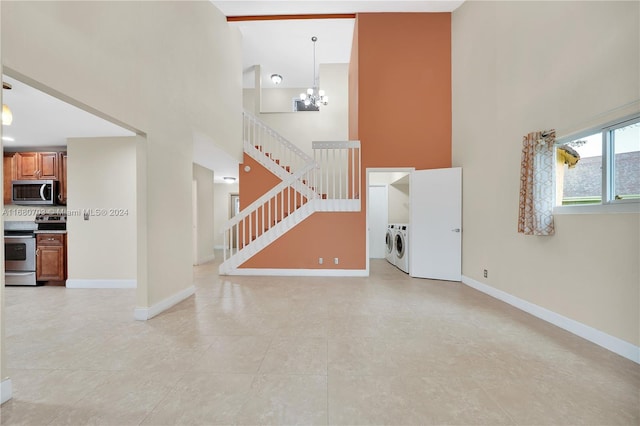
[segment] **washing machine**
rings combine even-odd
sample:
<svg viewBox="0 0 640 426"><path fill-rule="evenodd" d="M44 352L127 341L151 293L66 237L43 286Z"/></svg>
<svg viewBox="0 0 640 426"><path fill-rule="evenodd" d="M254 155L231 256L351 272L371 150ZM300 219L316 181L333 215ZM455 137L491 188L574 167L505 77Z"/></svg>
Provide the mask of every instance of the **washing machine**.
<svg viewBox="0 0 640 426"><path fill-rule="evenodd" d="M408 224L398 224L396 227L396 232L394 242L395 264L399 269L406 273L409 273L409 249L408 228Z"/></svg>
<svg viewBox="0 0 640 426"><path fill-rule="evenodd" d="M393 265L395 265L395 244L396 224L388 224L385 239L385 257L387 261Z"/></svg>

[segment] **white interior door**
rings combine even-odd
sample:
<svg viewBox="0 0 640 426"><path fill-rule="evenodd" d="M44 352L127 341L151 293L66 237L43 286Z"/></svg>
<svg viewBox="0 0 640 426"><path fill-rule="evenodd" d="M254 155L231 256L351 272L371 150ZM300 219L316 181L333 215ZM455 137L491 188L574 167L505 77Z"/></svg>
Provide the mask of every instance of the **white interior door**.
<svg viewBox="0 0 640 426"><path fill-rule="evenodd" d="M415 277L457 281L461 281L461 240L462 168L457 168L444 169L412 171L410 181L410 206L409 249L410 275Z"/></svg>
<svg viewBox="0 0 640 426"><path fill-rule="evenodd" d="M368 199L369 207L368 211L369 243L369 257L384 259L386 247L386 233L388 222L388 195L386 186L382 185L378 186L369 186L369 194Z"/></svg>

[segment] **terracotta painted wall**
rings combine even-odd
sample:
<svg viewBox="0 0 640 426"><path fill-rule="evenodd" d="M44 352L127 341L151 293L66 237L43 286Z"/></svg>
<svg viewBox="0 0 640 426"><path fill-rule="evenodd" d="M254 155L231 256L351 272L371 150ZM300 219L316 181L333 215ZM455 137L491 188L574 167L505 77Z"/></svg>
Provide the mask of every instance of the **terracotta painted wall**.
<svg viewBox="0 0 640 426"><path fill-rule="evenodd" d="M428 14L359 14L356 20L349 74L349 137L353 140L360 139L362 146L362 181L366 183L365 168L382 167L411 167L422 169L451 167L451 13ZM245 263L242 267L259 268L308 269L364 269L366 265L366 191L362 190L362 211L358 213L317 213ZM241 167L241 199L244 205L252 201L243 191L256 197L264 193L265 181L260 181L257 173L246 179ZM324 257L324 265L318 265L318 257ZM332 264L335 257L339 257L339 265Z"/></svg>
<svg viewBox="0 0 640 426"><path fill-rule="evenodd" d="M357 67L352 68L357 74L357 120L355 136L362 141L363 167L413 167L420 169L451 167L451 13L402 13L397 14L359 14L357 18L357 36L353 38L357 45Z"/></svg>
<svg viewBox="0 0 640 426"><path fill-rule="evenodd" d="M361 215L357 213L316 213L243 264L241 268L319 269L365 269L365 260L363 256L355 256L352 254L361 251L360 247L365 238L364 229L361 225ZM278 178L245 153L243 164L239 166L240 175L239 186L241 208L243 209L280 182ZM244 172L244 166L251 166L250 172ZM321 256L324 260L322 265L317 261ZM334 260L337 256L339 264L335 265Z"/></svg>

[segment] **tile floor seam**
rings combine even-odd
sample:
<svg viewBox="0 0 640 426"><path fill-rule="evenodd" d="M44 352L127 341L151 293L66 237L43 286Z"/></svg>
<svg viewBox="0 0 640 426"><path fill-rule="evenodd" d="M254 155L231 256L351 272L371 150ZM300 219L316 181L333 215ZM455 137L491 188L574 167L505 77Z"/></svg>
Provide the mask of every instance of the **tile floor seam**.
<svg viewBox="0 0 640 426"><path fill-rule="evenodd" d="M58 294L58 288L6 288L7 309L7 358L11 366L27 365L15 374L14 387L20 383L25 398L54 400L49 391L64 391L54 399L87 400L83 393L94 394L84 407L73 408L74 403L63 402L54 406L31 405L17 400L11 409L11 423L49 424L58 419L74 424L105 421L166 423L181 417L186 407L201 407L200 400L216 404L222 411L205 418L206 407L202 407L201 418L230 423L301 423L360 424L439 422L495 423L501 422L541 424L584 423L637 424L640 414L629 394L640 392L640 368L555 329L463 286L427 280L412 280L385 262L373 261L371 278L319 280L310 278L220 277L212 266L196 267L196 295L145 324L134 324L130 314L133 308L119 309L126 297L126 307L132 297L113 292L107 301L99 291L72 292L55 299L63 308L53 316L42 308L51 305L51 295ZM211 359L217 372L207 372L204 379L194 368L222 337L261 339L260 345L244 344L233 350L221 347L221 353L255 360L248 364L253 373L225 373L225 365ZM40 381L39 373L63 376L84 371L68 381ZM325 339L325 367L309 369L322 356L320 338ZM89 312L82 322L82 334L77 321L63 319ZM532 362L525 352L535 348L541 362ZM603 396L592 387L599 384L614 392ZM391 384L393 392L381 396L378 386ZM207 296L230 294L226 302L217 302ZM84 378L109 378L102 386ZM260 373L271 365L280 373ZM176 350L164 351L165 345L157 342L168 342ZM111 352L122 359L108 363ZM164 407L171 395L181 398ZM42 313L35 322L29 312ZM229 308L228 315L219 315L223 307ZM529 394L539 400L527 403ZM92 367L76 370L80 363ZM565 376L575 379L564 385ZM438 397L429 403L428 394ZM100 353L100 359L86 359Z"/></svg>
<svg viewBox="0 0 640 426"><path fill-rule="evenodd" d="M501 404L499 400L494 397L482 384L481 382L476 379L471 379L478 387L492 402L498 406L501 411L508 417L512 425L517 425L519 424L512 415L510 411L509 411Z"/></svg>
<svg viewBox="0 0 640 426"><path fill-rule="evenodd" d="M234 416L233 425L238 425L237 419L243 409L249 401L250 395L254 385L257 379L260 375L260 370L273 341L274 337L272 336L270 339L266 349L258 366L256 372L251 376L253 376L250 384L249 385L247 393L241 404Z"/></svg>
<svg viewBox="0 0 640 426"><path fill-rule="evenodd" d="M188 372L184 371L181 376L177 379L173 387L169 388L163 397L159 398L158 402L149 410L138 424L138 426L142 425L144 422L155 410L171 393L175 388L176 390L179 384L182 380L183 380L187 373Z"/></svg>

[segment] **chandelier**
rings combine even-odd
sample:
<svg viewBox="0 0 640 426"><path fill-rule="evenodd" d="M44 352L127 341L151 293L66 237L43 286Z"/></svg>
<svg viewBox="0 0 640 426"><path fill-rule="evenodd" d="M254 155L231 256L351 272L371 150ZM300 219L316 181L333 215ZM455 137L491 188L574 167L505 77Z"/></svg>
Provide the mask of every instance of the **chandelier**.
<svg viewBox="0 0 640 426"><path fill-rule="evenodd" d="M318 88L318 83L316 75L316 46L317 38L318 37L314 36L310 39L313 43L313 83L312 87L307 89L306 93L301 93L300 98L303 102L306 107L314 106L319 108L321 104L322 105L328 105L328 97L325 93L325 91Z"/></svg>

